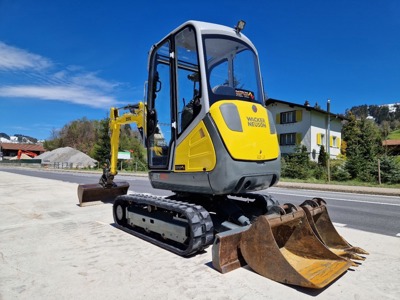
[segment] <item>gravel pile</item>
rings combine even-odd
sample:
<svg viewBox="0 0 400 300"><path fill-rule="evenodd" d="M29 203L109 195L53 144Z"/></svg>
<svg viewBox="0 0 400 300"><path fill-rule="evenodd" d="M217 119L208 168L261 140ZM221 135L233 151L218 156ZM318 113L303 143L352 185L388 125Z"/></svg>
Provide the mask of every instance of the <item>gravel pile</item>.
<svg viewBox="0 0 400 300"><path fill-rule="evenodd" d="M29 156L23 153L22 155L21 153L20 159L31 159L33 158ZM11 157L10 160L18 160L18 156L13 156L15 157Z"/></svg>
<svg viewBox="0 0 400 300"><path fill-rule="evenodd" d="M45 152L35 158L42 160L42 164L56 167L57 168L77 168L94 167L97 161L91 158L91 157L80 151L70 147L62 147L64 148L59 148L52 151Z"/></svg>

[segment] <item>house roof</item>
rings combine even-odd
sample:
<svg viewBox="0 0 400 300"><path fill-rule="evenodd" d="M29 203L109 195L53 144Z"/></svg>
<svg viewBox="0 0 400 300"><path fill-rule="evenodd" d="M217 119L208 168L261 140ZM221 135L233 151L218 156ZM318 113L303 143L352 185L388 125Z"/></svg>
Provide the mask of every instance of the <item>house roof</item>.
<svg viewBox="0 0 400 300"><path fill-rule="evenodd" d="M265 101L266 106L267 106L271 104L277 103L286 105L290 107L297 107L302 108L309 111L315 111L324 114L328 114L328 112L324 110L310 106L306 105L303 105L295 103L285 101L271 98L270 98ZM331 113L330 114L330 115L341 120L347 120L347 118L342 115Z"/></svg>
<svg viewBox="0 0 400 300"><path fill-rule="evenodd" d="M12 143L0 143L0 148L4 150L15 150L32 151L36 151L43 152L47 151L42 147L44 146L37 144L30 144Z"/></svg>
<svg viewBox="0 0 400 300"><path fill-rule="evenodd" d="M400 140L384 140L382 143L383 146L400 146Z"/></svg>

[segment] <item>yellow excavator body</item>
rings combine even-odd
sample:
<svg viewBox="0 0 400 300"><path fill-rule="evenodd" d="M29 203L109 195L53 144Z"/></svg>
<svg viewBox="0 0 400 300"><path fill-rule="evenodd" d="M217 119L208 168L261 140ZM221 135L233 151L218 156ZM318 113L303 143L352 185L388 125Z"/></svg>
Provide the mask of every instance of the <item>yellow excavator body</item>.
<svg viewBox="0 0 400 300"><path fill-rule="evenodd" d="M216 155L212 140L204 122L200 122L189 134L187 138L185 139L177 146L175 155L175 172L208 172L214 170L216 163ZM176 166L185 166L185 169L180 168Z"/></svg>
<svg viewBox="0 0 400 300"><path fill-rule="evenodd" d="M279 147L276 133L270 134L272 125L269 121L270 116L266 117L265 108L260 104L256 103L249 105L249 102L242 102L225 100L221 100L212 105L210 109L210 113L217 126L222 139L232 158L236 160L253 161L263 161L276 160L279 156ZM232 125L227 122L223 114L225 107L228 107L228 113L233 114L237 111L239 121L240 119L241 130L236 129L232 130Z"/></svg>
<svg viewBox="0 0 400 300"><path fill-rule="evenodd" d="M272 116L265 106L265 100L256 47L242 32L244 22L239 22L235 28L195 21L189 21L180 26L151 48L149 60L146 102L110 110L110 127L111 137L110 162L105 167L99 183L78 186L79 205L83 206L97 200L113 202L113 214L116 227L182 256L190 256L212 245L213 266L223 274L245 265L261 275L279 282L311 288L322 288L335 280L355 263L349 259L364 259L358 254L367 254L364 250L352 246L339 236L330 220L324 203L314 200L306 202L301 206L286 204L282 205L270 196L255 192L271 187L280 180L280 151L277 134ZM153 187L173 191L171 196L163 198L148 195L128 194L129 184L125 182L116 182L120 126L134 122L142 135L147 151L149 178Z"/></svg>

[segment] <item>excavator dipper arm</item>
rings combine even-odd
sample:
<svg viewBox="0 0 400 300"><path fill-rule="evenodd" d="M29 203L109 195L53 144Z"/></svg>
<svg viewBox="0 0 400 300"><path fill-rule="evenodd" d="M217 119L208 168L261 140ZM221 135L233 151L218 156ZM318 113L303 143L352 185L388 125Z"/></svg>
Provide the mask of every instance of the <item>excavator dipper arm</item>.
<svg viewBox="0 0 400 300"><path fill-rule="evenodd" d="M120 115L119 108L112 107L110 110L110 118L109 125L111 136L111 160L109 165L105 164L103 168L103 172L98 184L86 184L78 186L78 195L80 206L84 206L95 201L103 201L101 202L113 201L117 196L126 195L129 187L128 182L115 182L114 178L117 173L118 153L120 134L120 129L121 125L135 123L144 136L146 132L146 106L142 101L137 104L123 107L122 109L131 111Z"/></svg>

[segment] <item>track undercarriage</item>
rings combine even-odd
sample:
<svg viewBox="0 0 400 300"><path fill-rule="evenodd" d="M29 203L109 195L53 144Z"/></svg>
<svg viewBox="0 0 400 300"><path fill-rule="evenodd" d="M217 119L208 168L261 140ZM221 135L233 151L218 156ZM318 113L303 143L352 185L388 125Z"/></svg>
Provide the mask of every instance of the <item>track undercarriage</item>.
<svg viewBox="0 0 400 300"><path fill-rule="evenodd" d="M202 251L212 243L213 266L222 273L226 273L244 265L248 265L259 274L280 282L314 288L322 288L345 272L350 267L356 264L348 258L365 259L355 254L368 254L363 250L346 244L345 251L339 251L322 239L318 232L319 227L331 222L319 225L316 218L322 213L323 219L327 218L325 202L310 199L300 206L289 204L281 205L268 195L248 193L228 196L208 196L196 194L176 194L165 198L147 195L135 194L118 196L114 201L113 212L116 227L181 256L190 256ZM330 236L339 242L343 240L334 229L328 229ZM314 208L304 208L312 203ZM309 218L314 213L314 221Z"/></svg>
<svg viewBox="0 0 400 300"><path fill-rule="evenodd" d="M189 256L201 251L213 243L215 233L221 232L248 225L258 216L267 213L268 207L277 204L269 197L264 195L250 194L237 195L235 198L223 196L205 196L193 194L177 194L166 198L137 194L119 196L115 199L113 207L113 214L116 227L177 254L183 256Z"/></svg>

